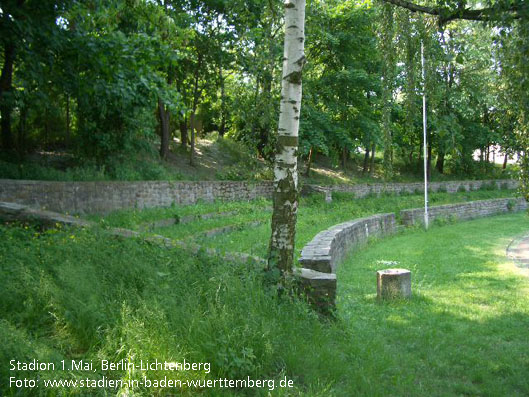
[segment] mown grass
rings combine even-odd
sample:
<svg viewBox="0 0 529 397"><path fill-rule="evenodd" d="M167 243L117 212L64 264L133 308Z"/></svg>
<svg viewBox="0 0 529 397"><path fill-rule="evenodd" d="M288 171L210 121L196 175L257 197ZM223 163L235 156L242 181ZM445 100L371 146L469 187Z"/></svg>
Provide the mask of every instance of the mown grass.
<svg viewBox="0 0 529 397"><path fill-rule="evenodd" d="M338 305L341 318L354 340L347 352L352 366L358 368L359 376L369 380L371 392L364 390L361 394L384 395L390 390L392 395L468 395L517 396L529 394L529 352L527 348L527 329L529 325L529 280L519 274L518 270L505 256L505 247L514 235L527 231L529 224L526 214L513 214L434 228L427 232L417 230L370 244L367 248L351 254L338 270L339 296ZM377 303L375 271L389 267L406 268L412 270L413 300L393 303Z"/></svg>
<svg viewBox="0 0 529 397"><path fill-rule="evenodd" d="M526 331L529 324L528 284L505 259L505 247L511 238L527 230L529 223L525 214L515 214L430 229L428 233L417 230L369 244L367 248L353 253L339 269L338 308L335 321L321 319L304 303L265 286L261 270L247 264L229 263L200 255L194 257L178 249L164 249L141 240L111 237L102 229L57 229L43 232L28 226L0 226L0 332L1 336L0 357L1 394L16 395L17 390L6 387L8 377L75 378L110 376L125 379L176 377L174 372L105 372L27 373L8 370L10 359L59 363L63 359L121 360L119 359L211 362L211 374L201 371L177 373L181 379L245 378L278 380L286 377L294 381L295 388L272 391L272 395L314 396L391 395L528 395L529 387L526 375L529 365ZM413 300L382 305L375 300L375 273L381 260L395 261L413 271ZM268 395L268 389L201 390L204 395ZM39 389L21 394L86 394L86 390L55 391ZM166 394L176 390L130 389L129 395ZM97 389L92 394L115 395L118 391ZM186 390L183 394L197 394L198 390Z"/></svg>

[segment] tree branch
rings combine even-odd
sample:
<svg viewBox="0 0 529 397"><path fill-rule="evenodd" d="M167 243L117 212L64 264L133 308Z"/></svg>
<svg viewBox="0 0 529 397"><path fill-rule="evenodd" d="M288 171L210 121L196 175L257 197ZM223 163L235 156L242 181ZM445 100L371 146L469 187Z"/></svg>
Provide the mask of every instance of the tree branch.
<svg viewBox="0 0 529 397"><path fill-rule="evenodd" d="M419 12L437 16L439 16L441 25L453 20L460 19L478 21L488 21L493 19L493 15L499 10L495 8L486 8L477 10L465 9L450 10L437 7L431 7L418 5L405 0L383 0L383 1L409 10L413 12ZM503 11L513 13L512 17L516 19L520 18L517 12L518 10L518 5L513 5Z"/></svg>

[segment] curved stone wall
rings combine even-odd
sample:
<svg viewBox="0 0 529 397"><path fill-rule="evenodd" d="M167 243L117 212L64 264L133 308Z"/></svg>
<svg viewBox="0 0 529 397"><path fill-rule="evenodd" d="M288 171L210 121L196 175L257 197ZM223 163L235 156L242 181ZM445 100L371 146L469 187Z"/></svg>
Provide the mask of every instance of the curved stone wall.
<svg viewBox="0 0 529 397"><path fill-rule="evenodd" d="M357 219L336 225L317 234L308 244L303 247L299 261L301 268L296 269L295 273L299 278L310 300L314 304L323 312L331 312L335 304L337 279L336 278L336 268L339 263L351 249L364 244L370 236L383 236L394 233L397 229L396 218L394 213L379 214L365 218ZM506 198L502 199L484 200L464 203L435 206L430 208L430 221L440 218L453 217L457 220L464 220L524 210L528 208L527 202L521 198ZM411 226L423 221L424 208L419 208L400 211L402 223L407 226Z"/></svg>
<svg viewBox="0 0 529 397"><path fill-rule="evenodd" d="M395 230L395 214L390 213L386 214L380 214L343 223L334 226L317 234L312 241L303 247L299 261L302 268L310 269L325 273L336 273L336 266L344 257L348 250L357 246L365 243L370 236L379 236L393 233Z"/></svg>

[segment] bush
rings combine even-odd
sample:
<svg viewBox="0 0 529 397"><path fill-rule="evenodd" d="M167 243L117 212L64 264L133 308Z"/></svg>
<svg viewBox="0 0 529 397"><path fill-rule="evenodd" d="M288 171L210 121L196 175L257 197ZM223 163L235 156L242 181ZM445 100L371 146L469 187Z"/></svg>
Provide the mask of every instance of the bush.
<svg viewBox="0 0 529 397"><path fill-rule="evenodd" d="M516 201L511 199L512 200L508 200L507 205L508 212L509 211L513 211L516 206Z"/></svg>
<svg viewBox="0 0 529 397"><path fill-rule="evenodd" d="M442 226L450 224L456 223L458 219L457 215L453 214L451 215L440 217L435 218L433 223L437 226Z"/></svg>
<svg viewBox="0 0 529 397"><path fill-rule="evenodd" d="M485 191L489 191L496 190L497 188L497 186L495 182L493 181L489 181L491 182L483 182L480 187L479 190Z"/></svg>
<svg viewBox="0 0 529 397"><path fill-rule="evenodd" d="M85 165L73 166L69 166L64 169L58 169L51 165L42 165L38 163L30 161L23 162L18 164L0 160L0 178L13 179L41 180L56 181L93 181L116 180L132 181L145 180L182 180L183 176L179 172L170 171L161 161L151 158L147 154L132 156L127 160L123 158L118 158L112 159L103 164L98 167L93 161L86 161Z"/></svg>

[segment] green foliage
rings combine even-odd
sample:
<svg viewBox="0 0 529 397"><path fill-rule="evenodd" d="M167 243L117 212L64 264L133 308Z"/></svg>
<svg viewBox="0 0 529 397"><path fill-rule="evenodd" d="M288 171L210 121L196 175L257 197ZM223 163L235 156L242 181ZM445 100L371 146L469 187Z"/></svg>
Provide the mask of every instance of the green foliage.
<svg viewBox="0 0 529 397"><path fill-rule="evenodd" d="M434 225L437 226L442 226L456 223L458 219L457 215L451 214L453 215L451 215L444 217L436 217L433 222Z"/></svg>
<svg viewBox="0 0 529 397"><path fill-rule="evenodd" d="M514 210L514 209L516 206L516 201L514 200L509 200L507 203L507 209L510 211Z"/></svg>
<svg viewBox="0 0 529 397"><path fill-rule="evenodd" d="M119 171L139 152L155 158L162 132L168 132L168 141L188 136L193 115L196 136L213 132L244 143L250 156L270 163L274 157L282 59L282 2L278 0L224 1L131 1L127 0L59 1L8 1L2 6L4 21L0 27L1 102L2 140L11 144L1 148L12 157L14 147L20 158L35 151L64 151L74 155L79 168L104 167L105 172L135 180L141 174L163 177L163 172ZM518 12L520 19L506 18L505 5L495 4L493 21L489 25L457 20L440 25L438 17L409 12L391 5L334 1L309 1L306 14L306 50L308 62L305 68L298 155L304 160L321 160L332 169L341 167L355 179L365 176L373 160L373 176L394 180L417 179L422 166L421 93L426 92L428 109L428 141L432 152L432 179L518 176L514 166L503 171L491 163L490 148L497 146L511 158L527 151L527 50L527 13L523 7ZM254 170L252 161L249 171L237 165L218 173L219 179L268 179L271 171ZM452 0L441 7L441 15L454 16L460 6ZM426 81L421 81L420 42L425 48ZM8 76L11 51L15 51L12 76ZM189 155L186 147L180 147L179 155ZM476 151L482 154L479 162L473 161ZM315 175L317 182L332 179ZM522 172L528 167L522 157ZM379 158L371 158L374 148Z"/></svg>
<svg viewBox="0 0 529 397"><path fill-rule="evenodd" d="M481 190L486 191L490 191L497 190L497 186L495 182L493 181L489 181L491 182L483 183L481 184L480 189Z"/></svg>
<svg viewBox="0 0 529 397"><path fill-rule="evenodd" d="M310 150L330 156L336 165L344 150L354 152L359 145L366 146L379 142L379 128L371 98L379 89L379 76L378 72L380 60L376 51L372 28L373 15L366 7L353 5L345 6L339 2L330 2L326 4L315 2L307 9L307 37L306 52L310 61L304 70L304 92L302 118L300 122L300 155L307 156Z"/></svg>

